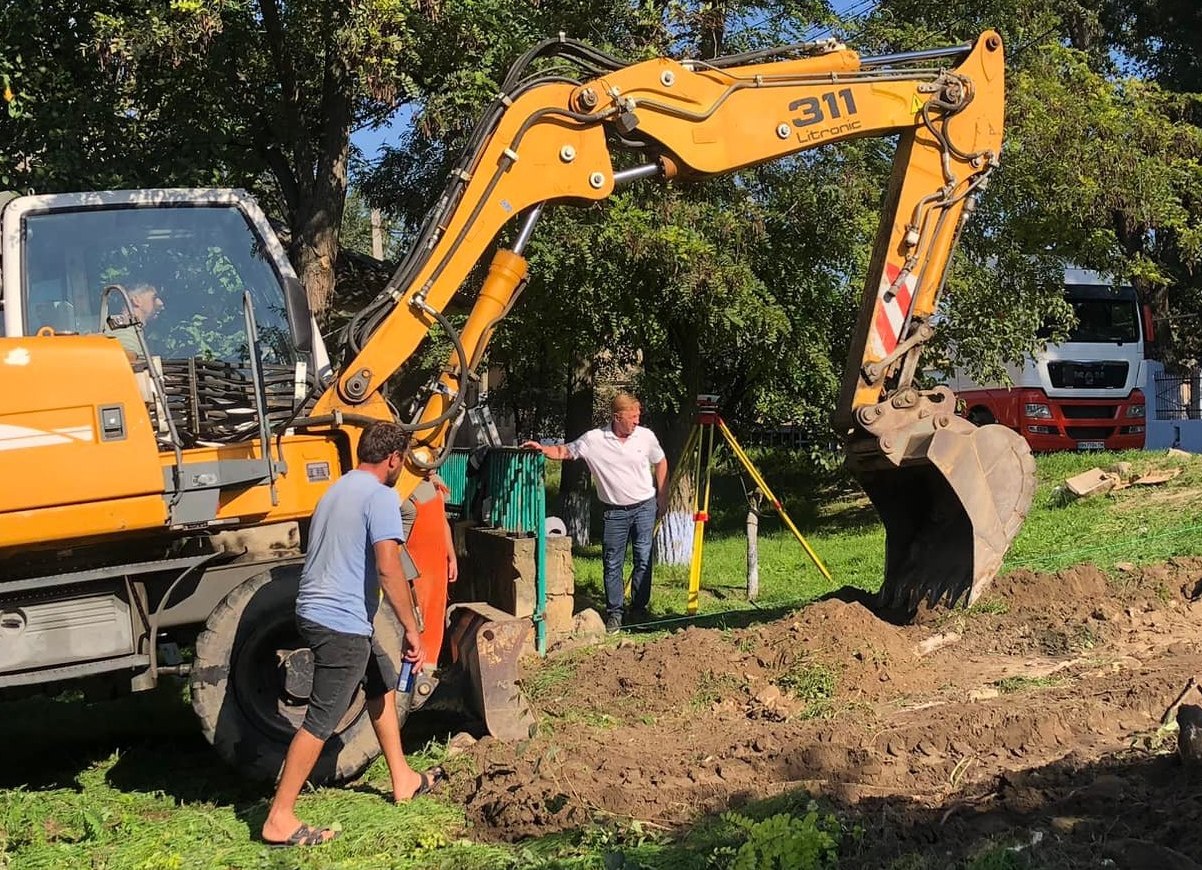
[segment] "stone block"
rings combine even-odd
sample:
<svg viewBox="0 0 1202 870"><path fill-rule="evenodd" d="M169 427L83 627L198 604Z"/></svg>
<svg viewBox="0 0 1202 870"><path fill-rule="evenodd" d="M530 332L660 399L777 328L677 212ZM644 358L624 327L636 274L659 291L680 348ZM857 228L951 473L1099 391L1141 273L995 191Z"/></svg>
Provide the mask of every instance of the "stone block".
<svg viewBox="0 0 1202 870"><path fill-rule="evenodd" d="M460 558L460 581L451 589L454 601L483 601L516 617L532 617L536 604L536 539L532 537L516 537L493 529L463 528L466 555ZM570 538L552 537L547 540L547 566L546 581L548 598L564 597L571 601L574 592L574 581Z"/></svg>
<svg viewBox="0 0 1202 870"><path fill-rule="evenodd" d="M565 634L572 632L573 624L574 597L570 595L548 595L546 610L546 622L548 636Z"/></svg>

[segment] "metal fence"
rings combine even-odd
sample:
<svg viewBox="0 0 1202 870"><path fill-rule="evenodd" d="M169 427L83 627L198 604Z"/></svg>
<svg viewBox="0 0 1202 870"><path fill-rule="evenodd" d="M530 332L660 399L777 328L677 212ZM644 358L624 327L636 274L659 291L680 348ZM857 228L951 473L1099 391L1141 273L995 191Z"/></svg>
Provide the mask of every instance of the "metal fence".
<svg viewBox="0 0 1202 870"><path fill-rule="evenodd" d="M1155 420L1193 420L1202 419L1202 371L1185 375L1161 373L1155 376Z"/></svg>
<svg viewBox="0 0 1202 870"><path fill-rule="evenodd" d="M483 470L487 481L487 494L486 525L521 535L537 533L545 524L544 456L537 451L518 448L494 448L489 450Z"/></svg>

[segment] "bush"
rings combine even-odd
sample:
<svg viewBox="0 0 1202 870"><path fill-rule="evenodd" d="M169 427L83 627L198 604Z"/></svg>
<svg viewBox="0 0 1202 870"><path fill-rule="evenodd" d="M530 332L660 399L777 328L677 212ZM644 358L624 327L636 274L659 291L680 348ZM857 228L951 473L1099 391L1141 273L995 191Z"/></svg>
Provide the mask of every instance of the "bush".
<svg viewBox="0 0 1202 870"><path fill-rule="evenodd" d="M714 865L731 870L817 870L835 865L842 832L838 820L831 814L819 814L816 802L810 802L806 814L801 817L786 813L777 814L759 822L737 813L727 812L721 818L738 831L743 841L740 845L719 847L713 853Z"/></svg>

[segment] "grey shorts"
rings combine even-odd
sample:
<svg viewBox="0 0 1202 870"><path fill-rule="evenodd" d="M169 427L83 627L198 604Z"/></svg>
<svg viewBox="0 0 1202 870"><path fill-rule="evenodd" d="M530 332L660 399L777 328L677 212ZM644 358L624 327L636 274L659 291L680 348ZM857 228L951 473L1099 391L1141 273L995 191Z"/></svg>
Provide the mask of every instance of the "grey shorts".
<svg viewBox="0 0 1202 870"><path fill-rule="evenodd" d="M314 670L308 708L302 727L316 738L328 740L349 708L357 690L362 684L366 699L378 698L396 687L397 673L388 655L373 638L336 631L298 617L297 624L300 635L313 654Z"/></svg>

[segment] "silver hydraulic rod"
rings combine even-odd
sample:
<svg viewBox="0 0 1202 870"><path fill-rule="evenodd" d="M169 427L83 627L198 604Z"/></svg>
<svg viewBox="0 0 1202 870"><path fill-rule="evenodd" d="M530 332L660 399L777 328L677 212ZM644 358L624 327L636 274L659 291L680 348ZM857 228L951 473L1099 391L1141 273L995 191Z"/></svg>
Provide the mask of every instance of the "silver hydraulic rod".
<svg viewBox="0 0 1202 870"><path fill-rule="evenodd" d="M511 247L512 252L521 255L531 239L535 227L541 216L545 203L540 202L532 207L527 213L513 245Z"/></svg>
<svg viewBox="0 0 1202 870"><path fill-rule="evenodd" d="M956 46L897 53L863 58L860 59L860 69L903 63L923 61L940 58L964 56L971 52L973 45L969 43Z"/></svg>
<svg viewBox="0 0 1202 870"><path fill-rule="evenodd" d="M662 166L658 163L645 164L623 170L616 171L614 174L614 184L617 185L628 183L643 178L654 177L662 172Z"/></svg>
<svg viewBox="0 0 1202 870"><path fill-rule="evenodd" d="M528 211L520 228L511 249L514 253L522 254L531 239L535 227L540 219L545 203L538 203ZM625 184L643 178L652 177L662 172L662 167L657 163L641 165L613 173L615 185Z"/></svg>

